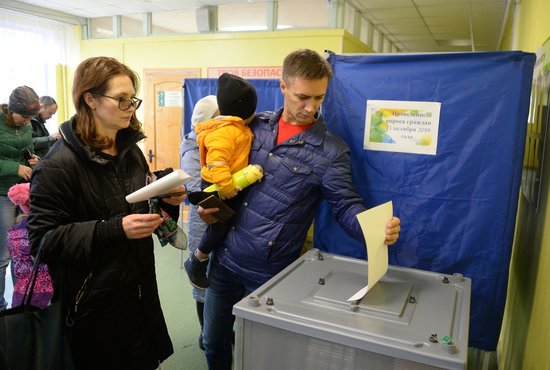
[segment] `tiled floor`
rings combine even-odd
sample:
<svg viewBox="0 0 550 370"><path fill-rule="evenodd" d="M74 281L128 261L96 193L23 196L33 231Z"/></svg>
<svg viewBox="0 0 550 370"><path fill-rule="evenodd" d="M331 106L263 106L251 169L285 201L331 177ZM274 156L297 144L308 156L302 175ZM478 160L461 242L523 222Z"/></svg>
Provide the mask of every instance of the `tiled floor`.
<svg viewBox="0 0 550 370"><path fill-rule="evenodd" d="M157 243L155 247L156 267L160 298L163 310L173 344L175 353L162 364L160 370L207 370L204 354L198 347L199 325L196 312L195 302L192 297L191 288L184 269L180 268L180 259L183 252L183 258L187 257L188 251L182 252L169 245L162 247Z"/></svg>

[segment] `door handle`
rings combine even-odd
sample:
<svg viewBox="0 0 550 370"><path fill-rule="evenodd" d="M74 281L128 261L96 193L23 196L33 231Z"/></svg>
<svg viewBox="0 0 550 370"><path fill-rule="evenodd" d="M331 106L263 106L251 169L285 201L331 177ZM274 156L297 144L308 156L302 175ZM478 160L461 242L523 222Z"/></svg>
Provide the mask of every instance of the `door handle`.
<svg viewBox="0 0 550 370"><path fill-rule="evenodd" d="M149 163L153 163L153 159L154 155L152 149L149 149L147 154L149 162Z"/></svg>

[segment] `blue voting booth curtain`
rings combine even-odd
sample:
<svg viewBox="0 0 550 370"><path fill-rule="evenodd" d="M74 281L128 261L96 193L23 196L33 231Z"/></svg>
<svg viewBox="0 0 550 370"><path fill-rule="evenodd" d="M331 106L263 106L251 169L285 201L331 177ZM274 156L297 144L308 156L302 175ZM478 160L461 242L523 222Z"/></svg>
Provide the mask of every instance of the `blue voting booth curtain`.
<svg viewBox="0 0 550 370"><path fill-rule="evenodd" d="M482 52L467 53L396 55L330 55L329 61L334 71L323 106L323 114L330 130L344 139L350 145L353 179L368 208L392 200L395 215L401 218L402 231L399 241L388 250L391 264L450 274L459 272L473 281L470 317L470 346L490 351L496 349L503 315L521 175L532 73L536 55L520 52ZM383 100L441 102L437 155L417 154L363 150L367 100ZM364 244L349 237L339 226L332 215L329 204L323 203L316 218L314 240L316 247L331 252L363 258L367 258Z"/></svg>
<svg viewBox="0 0 550 370"><path fill-rule="evenodd" d="M184 81L184 102L183 129L182 136L190 131L191 123L191 119L193 108L196 102L205 96L210 95L216 95L217 87L217 78L191 78ZM257 90L258 100L256 112L269 111L274 111L283 106L283 99L278 79L247 79Z"/></svg>

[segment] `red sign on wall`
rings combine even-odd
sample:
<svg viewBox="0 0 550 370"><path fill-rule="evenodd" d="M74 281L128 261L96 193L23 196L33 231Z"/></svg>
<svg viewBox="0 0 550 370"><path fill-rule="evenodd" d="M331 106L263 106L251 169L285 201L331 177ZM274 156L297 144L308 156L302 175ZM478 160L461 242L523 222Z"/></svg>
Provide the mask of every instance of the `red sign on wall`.
<svg viewBox="0 0 550 370"><path fill-rule="evenodd" d="M230 73L241 77L247 79L269 79L267 78L282 79L282 67L279 66L273 67L266 66L268 67L209 67L207 70L207 78L218 78L221 74L226 73Z"/></svg>

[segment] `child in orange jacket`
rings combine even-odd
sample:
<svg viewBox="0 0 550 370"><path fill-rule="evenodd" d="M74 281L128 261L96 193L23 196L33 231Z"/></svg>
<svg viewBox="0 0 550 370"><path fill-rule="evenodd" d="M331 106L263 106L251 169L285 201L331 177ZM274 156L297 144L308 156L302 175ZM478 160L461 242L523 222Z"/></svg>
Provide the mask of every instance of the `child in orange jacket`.
<svg viewBox="0 0 550 370"><path fill-rule="evenodd" d="M195 127L202 168L201 175L204 187L215 183L222 198L234 210L241 203L235 197L241 188L232 182L232 174L248 166L248 158L253 138L253 135L248 125L253 119L257 103L257 97L255 87L239 76L225 73L218 78L217 99L220 115L207 121L198 123ZM229 221L213 224L208 226L195 252L190 254L184 265L192 285L200 289L208 288L208 280L206 275L210 252L214 250L223 240L229 227Z"/></svg>

